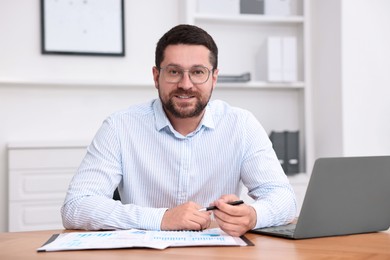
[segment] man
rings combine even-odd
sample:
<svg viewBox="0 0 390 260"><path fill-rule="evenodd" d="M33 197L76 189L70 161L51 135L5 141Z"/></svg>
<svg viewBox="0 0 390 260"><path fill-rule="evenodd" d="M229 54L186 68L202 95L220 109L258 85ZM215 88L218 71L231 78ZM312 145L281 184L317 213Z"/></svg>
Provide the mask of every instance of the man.
<svg viewBox="0 0 390 260"><path fill-rule="evenodd" d="M265 131L252 114L244 110L232 107L221 101L209 101L218 76L218 49L212 37L202 29L191 25L178 25L167 32L157 43L153 75L159 98L148 103L133 106L126 110L115 113L106 119L94 138L81 165L71 183L62 209L63 225L69 229L127 229L131 228L161 230L202 230L210 226L211 211L198 211L206 205L214 205L218 208L212 211L216 221L221 229L233 236L239 236L254 228L284 224L292 221L295 216L296 206L294 194L283 171ZM232 206L227 203L237 200L241 190L241 182L248 188L250 196L255 199L255 203ZM122 201L112 200L112 194L118 186Z"/></svg>

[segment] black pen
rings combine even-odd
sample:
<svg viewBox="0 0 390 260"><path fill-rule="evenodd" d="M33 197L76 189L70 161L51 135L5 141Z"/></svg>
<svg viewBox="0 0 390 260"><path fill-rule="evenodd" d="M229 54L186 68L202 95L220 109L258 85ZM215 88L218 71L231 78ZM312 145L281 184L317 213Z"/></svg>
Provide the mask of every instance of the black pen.
<svg viewBox="0 0 390 260"><path fill-rule="evenodd" d="M217 207L215 206L208 206L210 207L205 207L198 210L200 211L208 211L217 209ZM227 204L235 206L233 205L239 205L244 203L244 201L243 200L237 200L239 201L228 202Z"/></svg>

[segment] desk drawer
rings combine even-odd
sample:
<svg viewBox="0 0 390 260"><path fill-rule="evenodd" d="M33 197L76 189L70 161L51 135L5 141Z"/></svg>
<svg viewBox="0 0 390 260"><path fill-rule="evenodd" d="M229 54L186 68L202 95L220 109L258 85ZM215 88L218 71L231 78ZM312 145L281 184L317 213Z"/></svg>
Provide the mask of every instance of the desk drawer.
<svg viewBox="0 0 390 260"><path fill-rule="evenodd" d="M45 200L62 199L64 198L70 182L77 168L65 169L37 170L15 170L10 172L9 181L10 190L9 191L9 201L24 201Z"/></svg>
<svg viewBox="0 0 390 260"><path fill-rule="evenodd" d="M47 229L59 229L63 228L61 219L60 210L62 205L70 182L85 155L87 146L83 144L67 144L61 143L57 144L49 143L38 144L34 143L32 144L13 144L8 146L9 201L8 199L9 231L25 231Z"/></svg>
<svg viewBox="0 0 390 260"><path fill-rule="evenodd" d="M62 221L60 211L63 201L64 200L54 200L47 202L43 201L29 202L10 202L9 209L9 232L20 231L44 230L57 229L63 229Z"/></svg>

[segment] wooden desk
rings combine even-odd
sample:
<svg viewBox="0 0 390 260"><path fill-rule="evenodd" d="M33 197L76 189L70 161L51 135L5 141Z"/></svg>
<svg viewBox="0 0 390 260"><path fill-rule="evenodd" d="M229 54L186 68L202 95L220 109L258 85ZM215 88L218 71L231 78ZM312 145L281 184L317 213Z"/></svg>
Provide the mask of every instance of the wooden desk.
<svg viewBox="0 0 390 260"><path fill-rule="evenodd" d="M289 240L280 238L276 238L253 234L245 235L256 245L251 247L201 247L169 248L164 250L146 249L131 249L97 250L51 252L37 253L36 249L42 245L52 234L66 232L62 230L54 230L50 231L17 232L5 233L0 233L0 260L19 259L54 259L75 260L79 259L104 260L127 259L182 259L189 260L194 259L198 260L203 259L235 259L239 258L248 259L343 259L390 259L390 231L375 233L346 236L298 240Z"/></svg>

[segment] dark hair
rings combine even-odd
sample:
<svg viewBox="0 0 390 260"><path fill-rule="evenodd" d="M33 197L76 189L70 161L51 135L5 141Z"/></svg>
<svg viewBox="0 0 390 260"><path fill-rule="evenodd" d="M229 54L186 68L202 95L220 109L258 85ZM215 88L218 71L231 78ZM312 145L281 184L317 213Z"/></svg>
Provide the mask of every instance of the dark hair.
<svg viewBox="0 0 390 260"><path fill-rule="evenodd" d="M164 52L168 45L174 45L183 44L192 45L202 45L210 50L210 55L209 60L215 70L218 65L218 49L216 44L211 36L204 30L196 26L192 25L182 24L174 27L164 34L160 39L157 44L155 54L155 66L159 69L164 57Z"/></svg>

